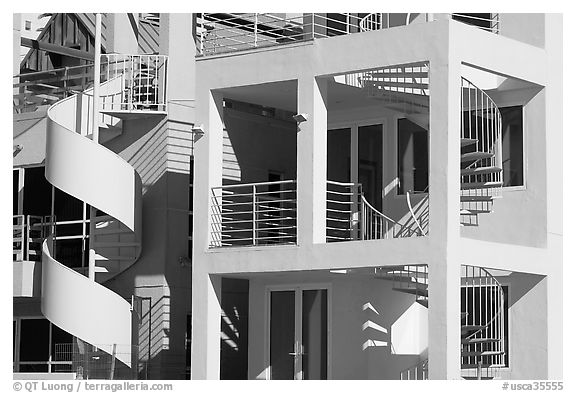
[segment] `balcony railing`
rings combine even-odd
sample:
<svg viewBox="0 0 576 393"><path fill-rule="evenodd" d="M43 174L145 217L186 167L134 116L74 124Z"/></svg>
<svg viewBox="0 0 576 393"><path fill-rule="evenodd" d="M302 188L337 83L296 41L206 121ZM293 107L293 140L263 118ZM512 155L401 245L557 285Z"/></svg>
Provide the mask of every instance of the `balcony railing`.
<svg viewBox="0 0 576 393"><path fill-rule="evenodd" d="M54 232L54 216L15 215L13 217L13 262L30 261L40 262L42 253L41 250L42 241L50 234Z"/></svg>
<svg viewBox="0 0 576 393"><path fill-rule="evenodd" d="M327 181L326 230L326 241L331 242L357 240L376 240L405 237L424 236L428 233L419 229L420 222L427 213L427 206L423 209L424 204L420 204L418 210L415 214L410 205L408 207L412 213L405 222L401 223L389 217L372 206L364 196L362 190L362 185L357 183L344 183L332 181Z"/></svg>
<svg viewBox="0 0 576 393"><path fill-rule="evenodd" d="M292 180L282 181L231 185L212 188L210 243L209 248L233 246L256 246L286 244L295 244L297 233L297 220L296 181Z"/></svg>

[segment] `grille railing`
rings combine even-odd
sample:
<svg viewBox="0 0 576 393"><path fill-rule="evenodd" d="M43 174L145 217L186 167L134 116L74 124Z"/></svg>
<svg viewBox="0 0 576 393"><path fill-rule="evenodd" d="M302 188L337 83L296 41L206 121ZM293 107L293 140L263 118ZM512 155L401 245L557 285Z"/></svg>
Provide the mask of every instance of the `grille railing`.
<svg viewBox="0 0 576 393"><path fill-rule="evenodd" d="M297 233L297 214L296 181L292 180L230 185L212 188L212 199L210 215L210 248L233 246L253 246L287 244L295 244Z"/></svg>
<svg viewBox="0 0 576 393"><path fill-rule="evenodd" d="M102 97L104 110L115 111L146 110L163 112L167 110L166 102L167 56L161 55L138 55L116 54L102 54L103 79L109 81L118 79L121 87L120 93Z"/></svg>
<svg viewBox="0 0 576 393"><path fill-rule="evenodd" d="M41 262L41 246L44 239L55 232L55 216L20 215L13 215L13 262L28 261L34 261Z"/></svg>

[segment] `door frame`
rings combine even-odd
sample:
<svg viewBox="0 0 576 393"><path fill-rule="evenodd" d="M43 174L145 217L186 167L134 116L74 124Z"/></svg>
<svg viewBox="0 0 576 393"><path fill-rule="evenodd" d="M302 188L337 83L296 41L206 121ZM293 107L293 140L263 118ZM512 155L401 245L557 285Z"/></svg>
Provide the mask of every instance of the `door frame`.
<svg viewBox="0 0 576 393"><path fill-rule="evenodd" d="M271 292L278 291L286 291L291 290L295 291L295 340L301 338L302 334L302 290L324 289L327 290L327 346L326 350L327 366L327 380L332 380L332 366L331 362L332 344L332 283L296 283L294 284L274 284L265 286L265 328L264 341L265 339L264 352L265 376L266 380L271 380L270 369L270 340ZM300 371L295 366L295 373L300 375L300 379L302 378L301 361L300 362Z"/></svg>

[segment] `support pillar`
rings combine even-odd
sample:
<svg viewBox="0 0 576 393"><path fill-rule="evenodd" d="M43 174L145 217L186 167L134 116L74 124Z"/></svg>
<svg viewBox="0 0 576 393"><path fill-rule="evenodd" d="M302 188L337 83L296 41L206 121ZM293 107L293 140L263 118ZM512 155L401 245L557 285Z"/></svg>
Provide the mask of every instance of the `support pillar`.
<svg viewBox="0 0 576 393"><path fill-rule="evenodd" d="M458 258L460 231L460 109L460 64L453 51L452 46L447 35L446 50L430 62L430 133L429 137L430 151L430 242L442 248L438 253L438 259L429 261L429 379L460 379L460 276L461 262Z"/></svg>
<svg viewBox="0 0 576 393"><path fill-rule="evenodd" d="M192 319L191 336L192 342L191 379L219 379L220 361L220 278L210 276L206 253L213 229L210 224L210 203L211 187L220 186L222 181L222 168L223 108L222 95L211 91L206 87L200 87L197 91L197 95L202 97L197 108L197 125L202 125L206 134L195 143L194 187L193 204L195 208L193 220L192 281Z"/></svg>
<svg viewBox="0 0 576 393"><path fill-rule="evenodd" d="M308 114L308 120L303 122L299 123L297 135L297 197L298 211L297 215L298 229L298 244L302 245L317 243L326 243L326 219L327 133L327 80L309 76L298 79L298 114Z"/></svg>

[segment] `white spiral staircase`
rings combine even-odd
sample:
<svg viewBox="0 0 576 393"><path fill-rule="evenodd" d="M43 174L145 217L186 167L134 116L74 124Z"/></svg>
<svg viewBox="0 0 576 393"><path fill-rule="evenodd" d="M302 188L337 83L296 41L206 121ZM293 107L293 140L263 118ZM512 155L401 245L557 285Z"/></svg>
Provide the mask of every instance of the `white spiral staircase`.
<svg viewBox="0 0 576 393"><path fill-rule="evenodd" d="M462 225L478 225L478 215L491 212L494 199L501 197L500 191L503 185L502 176L501 136L502 118L499 109L490 96L467 79L462 76L461 81L461 197L461 208L460 212ZM429 88L428 65L425 61L403 65L392 66L357 74L359 86L364 89L369 97L382 101L386 107L403 114L409 120L429 131Z"/></svg>
<svg viewBox="0 0 576 393"><path fill-rule="evenodd" d="M504 290L498 279L487 270L480 267L463 265L461 271L461 368L464 374L469 369L475 370L475 375L465 374L464 379L493 379L496 370L506 366L506 355L504 325ZM391 266L376 269L374 278L392 281L393 285L393 290L414 295L416 302L427 308L428 304L428 265L407 265L405 266ZM427 358L402 373L401 379L427 379Z"/></svg>
<svg viewBox="0 0 576 393"><path fill-rule="evenodd" d="M88 90L58 101L48 109L45 177L51 184L98 210L97 217L92 217L90 239L90 244L95 262L95 280L91 279L83 274L60 263L54 255L51 238L44 242L43 250L41 311L49 321L87 344L92 345L128 366L132 367L132 306L126 299L102 285L131 266L139 258L141 247L142 186L140 176L132 166L106 147L92 140L92 91ZM138 79L133 72L132 78L121 72L109 73L114 67L112 62L104 64L108 71L108 77L101 85L100 93L106 112L100 115L100 141L117 136L121 131L121 121L117 120L129 111L132 118L140 114L150 116L150 101L142 111L142 105L125 104L127 97L133 100L133 91L141 92L145 84L134 86ZM130 56L123 63L124 70L136 69L144 56ZM157 84L146 97L158 98ZM114 108L123 114L114 117ZM151 81L150 76L139 80ZM162 107L155 102L154 109Z"/></svg>

